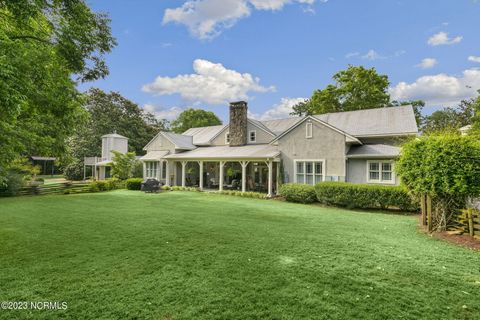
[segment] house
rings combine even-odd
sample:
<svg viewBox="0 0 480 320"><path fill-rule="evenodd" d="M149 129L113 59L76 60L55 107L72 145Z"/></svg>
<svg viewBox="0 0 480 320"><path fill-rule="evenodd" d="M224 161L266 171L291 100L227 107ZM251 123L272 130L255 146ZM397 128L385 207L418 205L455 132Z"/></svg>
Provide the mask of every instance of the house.
<svg viewBox="0 0 480 320"><path fill-rule="evenodd" d="M107 134L102 136L102 146L101 157L84 157L84 181L86 177L86 167L91 167L92 171L92 177L97 180L102 180L110 177L110 172L112 161L113 156L114 158L113 150L123 153L128 153L128 138L118 134L115 132L111 134Z"/></svg>
<svg viewBox="0 0 480 320"><path fill-rule="evenodd" d="M228 188L244 191L261 191L272 195L276 193L280 182L289 182L313 184L323 181L344 181L354 183L365 183L395 185L400 182L395 173L395 160L399 154L399 145L404 139L419 134L412 106L404 106L373 109L299 117L267 121L258 121L247 117L248 106L246 102L241 101L230 104L230 122L226 125L192 128L181 134L160 131L143 149L148 153L140 159L144 162L144 178L155 178L168 185L193 186L222 190Z"/></svg>

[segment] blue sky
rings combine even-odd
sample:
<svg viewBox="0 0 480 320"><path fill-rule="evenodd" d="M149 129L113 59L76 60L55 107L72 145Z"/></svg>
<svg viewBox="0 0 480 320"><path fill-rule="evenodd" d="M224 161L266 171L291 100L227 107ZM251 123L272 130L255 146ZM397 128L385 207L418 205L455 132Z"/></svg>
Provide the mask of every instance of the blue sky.
<svg viewBox="0 0 480 320"><path fill-rule="evenodd" d="M160 117L173 118L186 107L210 109L225 120L228 114L228 101L244 99L248 101L251 116L259 119L282 118L287 116L292 104L302 98L310 97L313 91L329 84L334 73L345 68L350 64L376 68L378 72L389 76L392 96L401 99L423 99L427 101L427 113L442 105L454 105L462 99L472 97L480 86L480 1L471 0L399 1L376 0L350 1L340 0L161 0L90 0L89 4L97 11L107 12L112 20L111 27L119 45L106 57L111 73L106 79L82 85L81 90L93 86L110 91L117 91Z"/></svg>

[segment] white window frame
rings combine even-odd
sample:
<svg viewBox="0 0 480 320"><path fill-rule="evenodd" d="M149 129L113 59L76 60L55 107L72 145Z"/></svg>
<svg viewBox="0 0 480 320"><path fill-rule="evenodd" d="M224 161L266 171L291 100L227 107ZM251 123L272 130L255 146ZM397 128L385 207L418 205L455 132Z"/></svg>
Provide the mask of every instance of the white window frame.
<svg viewBox="0 0 480 320"><path fill-rule="evenodd" d="M249 133L249 142L254 142L255 144L256 140L257 135L256 130L250 130ZM254 140L251 139L252 132L254 135Z"/></svg>
<svg viewBox="0 0 480 320"><path fill-rule="evenodd" d="M307 122L306 125L306 136L304 136L308 139L313 138L313 123L311 122Z"/></svg>
<svg viewBox="0 0 480 320"><path fill-rule="evenodd" d="M225 134L225 144L230 144L230 136L228 130Z"/></svg>
<svg viewBox="0 0 480 320"><path fill-rule="evenodd" d="M317 174L315 171L315 163L321 162L322 164L322 177L321 181L325 181L326 175L326 164L325 159L295 159L294 162L294 183L299 183L297 179L297 163L299 162L303 162L304 164L304 171L303 169L304 180L303 184L306 184L307 178L306 167L305 163L307 162L311 162L313 167L312 169L313 179L313 184L311 185L315 185L315 178Z"/></svg>
<svg viewBox="0 0 480 320"><path fill-rule="evenodd" d="M146 164L146 178L156 178L158 177L159 163L158 161L147 161Z"/></svg>
<svg viewBox="0 0 480 320"><path fill-rule="evenodd" d="M366 179L367 183L388 184L396 184L395 163L393 160L367 160L366 169ZM391 171L392 179L390 180L383 180L382 177L383 163L389 163L391 166ZM370 179L370 164L372 163L378 163L379 165L379 179Z"/></svg>

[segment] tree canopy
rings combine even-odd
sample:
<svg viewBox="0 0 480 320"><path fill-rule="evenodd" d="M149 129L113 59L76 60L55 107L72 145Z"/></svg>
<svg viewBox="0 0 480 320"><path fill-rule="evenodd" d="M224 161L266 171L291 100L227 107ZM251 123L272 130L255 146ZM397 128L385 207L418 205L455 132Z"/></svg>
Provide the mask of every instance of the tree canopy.
<svg viewBox="0 0 480 320"><path fill-rule="evenodd" d="M221 121L213 112L200 109L189 108L182 112L171 124L171 130L176 133L182 133L191 128L196 127L201 127L217 125L221 125L222 123Z"/></svg>
<svg viewBox="0 0 480 320"><path fill-rule="evenodd" d="M448 107L435 111L431 114L424 117L421 130L424 134L428 134L444 132L458 132L458 129L464 126L471 124L474 118L476 105L478 104L478 97L477 99L463 100L456 108Z"/></svg>
<svg viewBox="0 0 480 320"><path fill-rule="evenodd" d="M86 113L82 107L83 98L76 88L75 78L80 81L94 80L105 76L108 72L103 56L113 48L115 41L111 34L108 18L102 14L94 13L82 0L40 0L32 1L24 0L12 1L0 0L0 150L0 170L8 167L13 160L24 155L39 155L62 156L66 150L66 141L76 127L86 121Z"/></svg>
<svg viewBox="0 0 480 320"><path fill-rule="evenodd" d="M293 107L292 115L305 115L357 110L384 107L389 105L390 99L388 92L389 81L388 76L378 74L375 68L368 69L361 66L355 66L349 65L347 69L338 72L332 77L336 84L329 84L323 89L319 90L315 90L311 98Z"/></svg>

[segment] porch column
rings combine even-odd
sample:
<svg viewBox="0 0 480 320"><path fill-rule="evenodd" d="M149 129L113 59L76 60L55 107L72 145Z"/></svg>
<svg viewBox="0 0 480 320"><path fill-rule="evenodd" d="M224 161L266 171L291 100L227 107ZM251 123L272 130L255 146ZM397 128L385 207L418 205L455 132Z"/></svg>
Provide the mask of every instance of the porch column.
<svg viewBox="0 0 480 320"><path fill-rule="evenodd" d="M163 166L163 160L159 160L157 163L159 167L157 169L157 180L160 181L161 181Z"/></svg>
<svg viewBox="0 0 480 320"><path fill-rule="evenodd" d="M199 189L202 190L203 190L203 161L198 161L199 167Z"/></svg>
<svg viewBox="0 0 480 320"><path fill-rule="evenodd" d="M143 164L143 175L144 181L147 177L146 176L146 162L141 163Z"/></svg>
<svg viewBox="0 0 480 320"><path fill-rule="evenodd" d="M219 191L221 191L223 190L224 172L224 167L225 161L220 161L219 164Z"/></svg>
<svg viewBox="0 0 480 320"><path fill-rule="evenodd" d="M187 161L183 161L181 162L182 166L182 187L185 187L185 182L186 172L185 172Z"/></svg>
<svg viewBox="0 0 480 320"><path fill-rule="evenodd" d="M168 160L166 160L166 171L165 175L166 179L165 184L166 186L170 186L170 167L169 169L170 164Z"/></svg>
<svg viewBox="0 0 480 320"><path fill-rule="evenodd" d="M267 162L268 168L268 196L270 197L272 196L273 172L273 163L271 160Z"/></svg>
<svg viewBox="0 0 480 320"><path fill-rule="evenodd" d="M276 162L276 195L280 194L279 193L279 189L280 167L281 163L280 162Z"/></svg>
<svg viewBox="0 0 480 320"><path fill-rule="evenodd" d="M249 162L247 161L240 161L240 163L242 167L242 192L245 192L246 190L246 169L248 165Z"/></svg>

